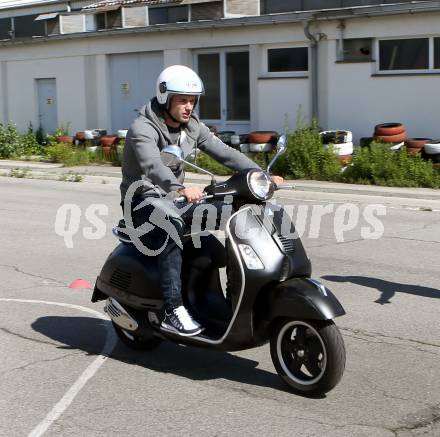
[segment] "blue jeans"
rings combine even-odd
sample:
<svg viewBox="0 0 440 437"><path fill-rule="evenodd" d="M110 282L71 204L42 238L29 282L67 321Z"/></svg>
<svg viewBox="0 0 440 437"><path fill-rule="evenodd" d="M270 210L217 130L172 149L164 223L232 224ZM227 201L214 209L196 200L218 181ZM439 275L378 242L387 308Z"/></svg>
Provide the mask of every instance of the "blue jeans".
<svg viewBox="0 0 440 437"><path fill-rule="evenodd" d="M156 207L169 223L163 228L157 226L140 238L142 244L151 250L158 251L157 258L160 277L160 286L163 294L164 306L167 311L183 305L181 273L182 269L182 249L176 241L170 237L171 232L167 232L170 228L176 231L174 235L183 244L185 233L189 233L193 223L194 213L200 208L204 208L199 204L191 204L183 203L173 204L167 200L152 196L148 198L155 204L148 204L137 210L133 210L147 197L134 197L131 205L132 225L136 228L146 223L151 223L150 218ZM200 224L203 229L219 229L223 202L213 202L209 204L216 208L215 216L208 225L201 220Z"/></svg>

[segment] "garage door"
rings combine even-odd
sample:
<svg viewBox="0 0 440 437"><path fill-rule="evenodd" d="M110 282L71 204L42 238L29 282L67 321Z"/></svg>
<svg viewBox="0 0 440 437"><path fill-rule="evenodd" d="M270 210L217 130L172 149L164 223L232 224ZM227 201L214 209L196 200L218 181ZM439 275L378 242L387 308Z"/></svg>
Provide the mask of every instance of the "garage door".
<svg viewBox="0 0 440 437"><path fill-rule="evenodd" d="M146 53L138 53L115 55L110 56L111 101L112 115L112 131L115 132L119 129L127 129L136 115L137 110L141 108L155 93L155 85L157 77L163 68L163 56L162 52L150 52Z"/></svg>

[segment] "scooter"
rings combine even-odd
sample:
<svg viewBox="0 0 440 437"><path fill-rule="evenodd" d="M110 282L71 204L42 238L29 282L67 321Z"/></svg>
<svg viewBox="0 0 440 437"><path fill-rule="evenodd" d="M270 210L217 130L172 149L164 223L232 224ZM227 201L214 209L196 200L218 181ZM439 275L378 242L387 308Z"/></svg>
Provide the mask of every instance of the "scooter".
<svg viewBox="0 0 440 437"><path fill-rule="evenodd" d="M269 342L272 361L278 374L292 391L305 395L319 395L328 392L338 384L344 371L346 358L344 341L333 319L346 313L332 291L311 277L311 263L290 219L282 208L268 202L273 196L275 187L269 176L270 167L287 148L287 137L281 136L277 145L277 152L265 171L254 169L237 172L223 183L217 183L211 172L212 182L205 189L204 203L232 196L233 212L225 224L225 246L213 234L202 236L200 248L195 246L189 237L183 246L182 291L185 307L205 328L203 332L194 337L186 337L164 330L160 325L163 313L163 303L156 258L144 255L134 246L129 230L122 219L114 232L121 242L108 257L97 279L92 298L92 303L106 299L105 309L120 340L130 348L138 350L151 350L165 340L187 345L213 348L226 351L236 351L256 347ZM162 156L202 169L184 159L180 147L169 146L162 151ZM220 273L226 267L227 287L222 287Z"/></svg>

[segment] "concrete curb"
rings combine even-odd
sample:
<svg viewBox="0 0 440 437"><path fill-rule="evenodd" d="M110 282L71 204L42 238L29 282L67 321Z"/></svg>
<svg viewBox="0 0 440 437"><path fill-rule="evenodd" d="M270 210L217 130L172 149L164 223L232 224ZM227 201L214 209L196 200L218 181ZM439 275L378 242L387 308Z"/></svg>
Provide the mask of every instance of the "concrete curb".
<svg viewBox="0 0 440 437"><path fill-rule="evenodd" d="M0 175L7 176L12 169L27 169L35 178L57 180L68 174L77 174L84 177L83 181L94 183L106 183L119 184L121 179L121 167L101 166L92 165L88 166L64 167L60 164L24 161L0 160ZM440 200L440 190L436 189L420 188L383 187L377 186L361 185L307 180L286 180L287 184L295 185L295 191L305 191L321 193L333 193L363 195L415 199ZM190 172L186 172L186 181L190 183L206 185L210 182L209 176ZM224 176L219 176L216 178L219 182L228 179Z"/></svg>

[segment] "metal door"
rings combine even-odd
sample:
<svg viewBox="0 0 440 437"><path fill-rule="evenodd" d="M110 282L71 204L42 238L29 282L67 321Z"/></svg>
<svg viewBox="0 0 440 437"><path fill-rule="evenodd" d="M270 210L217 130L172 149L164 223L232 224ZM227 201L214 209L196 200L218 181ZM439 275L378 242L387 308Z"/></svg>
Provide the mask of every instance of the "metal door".
<svg viewBox="0 0 440 437"><path fill-rule="evenodd" d="M150 52L148 53L139 53L111 55L110 62L111 98L112 124L112 131L115 132L119 129L128 129L135 117L137 112L149 99L155 95L155 90L156 80L163 68L163 56L162 52Z"/></svg>
<svg viewBox="0 0 440 437"><path fill-rule="evenodd" d="M196 53L196 63L198 72L205 84L205 95L200 99L199 117L208 124L214 125L220 130L236 131L238 133L247 133L250 125L250 92L249 69L249 52L245 49L219 49L215 50L204 50Z"/></svg>
<svg viewBox="0 0 440 437"><path fill-rule="evenodd" d="M39 118L39 125L45 134L55 132L58 126L57 104L56 87L56 79L36 79L38 100Z"/></svg>

